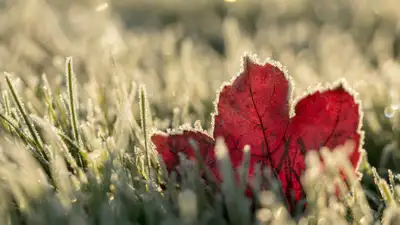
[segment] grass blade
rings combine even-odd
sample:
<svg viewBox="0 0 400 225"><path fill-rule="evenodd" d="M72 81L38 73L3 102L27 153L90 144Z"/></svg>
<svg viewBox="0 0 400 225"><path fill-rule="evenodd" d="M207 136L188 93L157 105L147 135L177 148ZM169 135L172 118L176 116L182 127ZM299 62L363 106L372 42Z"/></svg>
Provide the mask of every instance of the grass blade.
<svg viewBox="0 0 400 225"><path fill-rule="evenodd" d="M76 111L74 95L73 91L73 77L72 58L68 57L66 61L66 67L67 81L69 100L70 122L71 122L72 130L74 138L77 144L80 145L80 139L78 131L77 120L77 115Z"/></svg>
<svg viewBox="0 0 400 225"><path fill-rule="evenodd" d="M81 139L78 130L78 122L75 101L74 91L73 87L74 83L73 76L74 76L73 71L73 67L72 58L68 57L66 61L66 67L67 81L69 100L70 121L71 123L73 136L75 141L78 148L77 150L78 152L77 156L79 160L80 166L85 167L86 163L86 154L81 149L82 145L81 144Z"/></svg>
<svg viewBox="0 0 400 225"><path fill-rule="evenodd" d="M144 143L146 162L148 169L148 176L151 177L150 172L151 174L151 169L148 146L147 129L147 123L146 116L147 118L146 103L146 91L144 86L143 85L140 89L140 106L141 120L141 124L144 137Z"/></svg>
<svg viewBox="0 0 400 225"><path fill-rule="evenodd" d="M47 157L44 153L43 150L43 146L39 136L33 125L30 121L20 100L11 82L10 78L11 74L6 73L6 79L7 83L12 95L15 102L21 115L22 115L23 119L26 124L31 135L34 141L35 145L40 151L40 152L45 159L47 159Z"/></svg>

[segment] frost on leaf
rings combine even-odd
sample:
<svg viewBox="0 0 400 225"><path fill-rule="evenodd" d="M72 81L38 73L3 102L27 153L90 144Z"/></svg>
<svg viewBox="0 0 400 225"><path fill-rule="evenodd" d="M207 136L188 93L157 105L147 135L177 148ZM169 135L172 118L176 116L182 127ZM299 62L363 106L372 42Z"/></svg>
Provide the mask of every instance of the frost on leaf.
<svg viewBox="0 0 400 225"><path fill-rule="evenodd" d="M355 144L354 151L350 153L349 158L356 170L360 159L361 131L361 120L360 105L356 101L351 90L347 88L344 81L340 81L336 84L324 89L319 89L312 93L308 93L292 104L291 95L291 79L279 63L267 60L265 64L258 64L251 56L246 55L243 60L243 71L228 84L223 85L216 103L216 112L214 116L212 137L200 131L186 130L169 134L163 133L153 134L152 140L157 150L165 162L169 171L173 171L180 162L176 152L183 152L189 159L194 158L192 147L189 143L189 139L195 140L206 165L212 171L216 172L214 151L215 139L220 136L226 141L232 163L235 170L241 164L244 145L249 144L251 151L249 174L250 179L254 174L254 166L258 163L272 170L282 184L283 192L288 199L293 197L296 201L304 198L300 178L305 169L305 154L313 149L317 151L324 147L331 149L343 144L348 140L352 140Z"/></svg>

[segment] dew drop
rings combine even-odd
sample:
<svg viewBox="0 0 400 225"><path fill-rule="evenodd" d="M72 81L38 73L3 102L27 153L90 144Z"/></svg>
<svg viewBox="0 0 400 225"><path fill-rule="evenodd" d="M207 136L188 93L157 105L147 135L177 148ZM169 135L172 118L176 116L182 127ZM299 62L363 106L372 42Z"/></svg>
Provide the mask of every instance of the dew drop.
<svg viewBox="0 0 400 225"><path fill-rule="evenodd" d="M395 110L391 107L386 107L384 111L385 116L388 118L392 118L394 116L395 112Z"/></svg>

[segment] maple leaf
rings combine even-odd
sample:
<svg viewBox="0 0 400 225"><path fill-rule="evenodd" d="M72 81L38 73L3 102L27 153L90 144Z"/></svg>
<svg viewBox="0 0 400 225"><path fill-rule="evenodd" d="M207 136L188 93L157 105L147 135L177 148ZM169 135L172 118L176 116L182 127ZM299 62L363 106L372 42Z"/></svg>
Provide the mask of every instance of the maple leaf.
<svg viewBox="0 0 400 225"><path fill-rule="evenodd" d="M305 169L305 155L308 151L319 150L323 147L333 149L349 140L354 141L354 150L349 154L349 158L356 172L360 158L360 152L363 136L361 130L361 117L360 104L355 100L353 91L348 88L344 80L340 80L335 84L325 88L318 88L314 92L306 94L292 102L292 81L283 67L277 62L269 60L262 64L258 63L254 56L245 55L243 59L243 70L228 84L223 85L216 102L216 112L213 116L213 128L212 135L193 129L185 129L169 133L156 132L151 138L156 149L163 159L169 172L174 171L179 164L178 153L182 153L190 159L195 160L194 150L190 140L194 141L207 167L221 180L216 167L214 148L216 138L222 137L227 145L232 164L235 169L242 163L244 145L250 145L251 152L250 165L248 173L250 178L255 174L254 165L258 163L270 169L281 182L284 195L288 198L294 197L296 201L304 198L300 178Z"/></svg>

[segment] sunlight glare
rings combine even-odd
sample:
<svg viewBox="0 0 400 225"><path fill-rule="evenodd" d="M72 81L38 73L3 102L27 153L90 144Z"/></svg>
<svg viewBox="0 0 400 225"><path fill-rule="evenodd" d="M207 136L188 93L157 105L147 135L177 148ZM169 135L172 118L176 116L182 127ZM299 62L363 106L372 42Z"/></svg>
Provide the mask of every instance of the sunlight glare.
<svg viewBox="0 0 400 225"><path fill-rule="evenodd" d="M108 8L109 4L108 6L108 3L103 3L99 5L98 5L95 10L98 12L102 11Z"/></svg>

